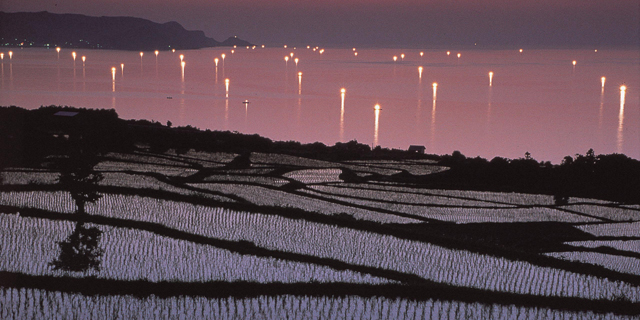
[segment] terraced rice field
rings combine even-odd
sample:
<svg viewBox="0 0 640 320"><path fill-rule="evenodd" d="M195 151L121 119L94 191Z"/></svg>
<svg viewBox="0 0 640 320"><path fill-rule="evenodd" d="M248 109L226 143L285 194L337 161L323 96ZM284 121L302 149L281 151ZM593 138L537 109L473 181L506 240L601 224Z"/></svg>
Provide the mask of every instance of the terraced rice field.
<svg viewBox="0 0 640 320"><path fill-rule="evenodd" d="M415 185L388 182L383 177L401 172L423 175L447 170L427 161L366 161L332 162L290 156L254 153L250 157L251 165L245 168L227 166L238 154L190 152L181 155L171 152L161 155L143 152L104 155L94 169L105 177L95 188L102 197L86 204L82 215L70 193L58 184L58 173L44 169L7 168L2 174L0 203L0 318L123 318L302 319L363 319L558 318L621 319L640 317L640 208L594 199L569 199L569 203L556 206L551 195L425 189ZM87 252L98 253L97 266L76 270L53 267L64 259L63 244L75 234L97 230L97 241L83 243ZM383 179L363 179L360 183L344 182L344 172Z"/></svg>

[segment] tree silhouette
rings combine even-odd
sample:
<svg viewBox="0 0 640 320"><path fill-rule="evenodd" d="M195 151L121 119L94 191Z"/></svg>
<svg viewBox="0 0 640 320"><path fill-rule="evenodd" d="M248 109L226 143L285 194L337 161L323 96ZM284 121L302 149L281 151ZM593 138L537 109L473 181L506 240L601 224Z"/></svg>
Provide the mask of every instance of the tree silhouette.
<svg viewBox="0 0 640 320"><path fill-rule="evenodd" d="M58 179L59 184L63 186L64 189L69 191L77 207L76 214L85 215L85 204L88 202L92 203L101 198L96 189L97 185L103 178L101 173L94 171L94 167L99 161L96 155L85 153L81 151L73 150L69 156L62 159L59 164L60 177Z"/></svg>
<svg viewBox="0 0 640 320"><path fill-rule="evenodd" d="M77 222L74 231L63 241L59 242L60 252L58 259L50 263L54 270L77 271L85 271L91 269L98 270L103 252L98 246L102 232L96 227L85 227L84 222L86 215L85 206L87 202L93 203L102 197L97 191L97 183L103 179L103 175L93 169L99 161L95 154L84 152L82 148L71 148L69 155L60 159L58 166L60 176L57 182L69 191L76 205Z"/></svg>
<svg viewBox="0 0 640 320"><path fill-rule="evenodd" d="M64 241L59 242L60 252L58 259L50 263L54 270L76 271L79 272L91 269L98 270L103 252L98 245L102 232L98 229L94 227L86 228L82 222L78 222L72 234L67 237Z"/></svg>

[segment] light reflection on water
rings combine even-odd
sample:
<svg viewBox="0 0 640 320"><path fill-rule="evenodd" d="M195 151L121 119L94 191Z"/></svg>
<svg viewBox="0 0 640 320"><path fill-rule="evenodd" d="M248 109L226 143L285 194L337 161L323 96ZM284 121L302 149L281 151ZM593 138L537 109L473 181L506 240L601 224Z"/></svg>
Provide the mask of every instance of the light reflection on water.
<svg viewBox="0 0 640 320"><path fill-rule="evenodd" d="M468 156L519 158L528 150L535 159L559 163L562 157L592 149L597 153L624 152L631 157L640 158L639 105L637 91L640 86L640 70L637 53L632 50L599 51L587 50L530 50L526 56L514 50L498 51L465 51L460 58L441 51L425 51L421 58L419 50L361 49L356 60L351 49L329 49L321 55L316 51L299 48L294 56L304 63L305 93L296 68L281 60L292 51L281 48L231 51L217 48L140 56L137 52L77 50L78 54L88 57L83 72L82 92L76 90L74 63L72 59L57 59L56 50L26 49L17 51L6 69L3 63L0 105L17 105L31 109L50 104L95 108L115 108L121 117L173 122L176 126L191 125L202 129L229 130L260 134L275 140L296 140L306 143L319 141L330 145L355 139L364 144L376 144L371 134L371 106L378 102L385 107L385 119L378 126L378 145L405 149L411 144L427 146L427 152L443 154L458 150ZM438 94L438 115L436 119L435 91L431 113L422 113L421 90L437 81L445 90ZM619 90L605 90L603 76L616 87L626 82L629 93L626 97L624 114L618 107ZM343 96L339 114L335 109L336 94L343 86L349 89L349 111L345 111ZM120 77L109 85L108 69L120 65ZM190 67L186 76L181 70L179 54L187 56ZM233 91L229 92L217 77L233 79ZM500 75L500 81L494 85L491 73L487 94L486 77L490 71ZM125 78L124 64L140 63L140 70L130 70ZM244 100L252 101L252 113L242 109ZM580 68L566 68L574 59L580 61ZM221 56L220 71L212 61ZM406 55L394 62L388 57ZM225 99L224 107L215 102ZM179 100L166 98L180 95Z"/></svg>
<svg viewBox="0 0 640 320"><path fill-rule="evenodd" d="M619 120L618 126L617 145L617 152L619 153L623 153L624 143L624 134L623 130L624 130L623 124L624 120L624 114L626 95L626 85L625 87L624 85L620 87L620 97Z"/></svg>
<svg viewBox="0 0 640 320"><path fill-rule="evenodd" d="M379 122L380 110L380 106L378 105L376 105L374 112L375 116L374 125L374 132L373 145L374 147L379 146Z"/></svg>

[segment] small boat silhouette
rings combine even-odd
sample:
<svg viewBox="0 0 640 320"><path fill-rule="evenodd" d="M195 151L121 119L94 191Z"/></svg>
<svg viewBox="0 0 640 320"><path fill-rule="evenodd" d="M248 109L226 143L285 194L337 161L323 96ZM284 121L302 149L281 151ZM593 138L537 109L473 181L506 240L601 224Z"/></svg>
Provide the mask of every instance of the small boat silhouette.
<svg viewBox="0 0 640 320"><path fill-rule="evenodd" d="M167 96L167 99L172 99L172 97L171 96Z"/></svg>

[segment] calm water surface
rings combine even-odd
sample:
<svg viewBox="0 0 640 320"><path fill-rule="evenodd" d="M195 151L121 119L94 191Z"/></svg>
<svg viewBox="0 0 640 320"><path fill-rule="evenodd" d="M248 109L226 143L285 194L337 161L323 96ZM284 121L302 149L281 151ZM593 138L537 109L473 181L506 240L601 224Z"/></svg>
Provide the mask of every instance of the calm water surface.
<svg viewBox="0 0 640 320"><path fill-rule="evenodd" d="M258 48L254 50L225 48L169 52L145 52L142 58L138 52L87 50L76 50L77 57L74 63L71 49L54 50L40 49L14 49L12 60L8 56L8 50L3 50L0 105L15 105L31 109L44 105L64 105L93 108L114 108L122 118L170 121L176 126L191 125L202 129L227 130L259 134L275 140L319 141L332 146L336 142L354 140L371 145L405 149L411 144L425 145L429 153L443 154L458 150L468 156L519 158L528 150L534 158L559 163L565 155L583 154L591 147L598 154L621 153L640 159L640 118L638 93L640 89L640 59L636 50L531 50L517 51L478 50L450 52L425 50L422 58L417 50L381 49L357 50L357 57L352 49L328 49L322 54L310 49ZM184 73L180 63L179 54L184 54ZM624 84L628 89L623 97L619 87ZM287 63L284 58L291 53L295 54ZM116 67L115 82L112 76L112 67ZM340 91L342 87L346 90L343 101ZM214 62L215 57L220 58L217 69ZM491 86L488 72L493 72ZM225 79L230 79L227 93ZM373 110L377 103L382 110ZM84 67L81 56L86 56Z"/></svg>

